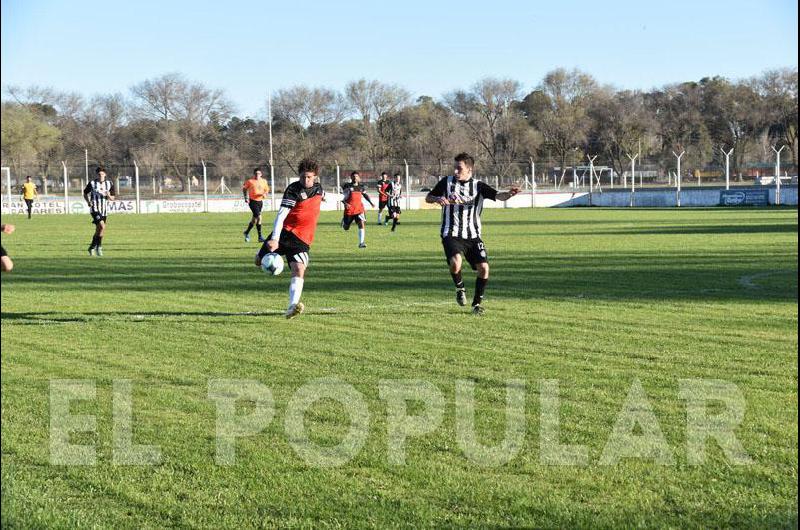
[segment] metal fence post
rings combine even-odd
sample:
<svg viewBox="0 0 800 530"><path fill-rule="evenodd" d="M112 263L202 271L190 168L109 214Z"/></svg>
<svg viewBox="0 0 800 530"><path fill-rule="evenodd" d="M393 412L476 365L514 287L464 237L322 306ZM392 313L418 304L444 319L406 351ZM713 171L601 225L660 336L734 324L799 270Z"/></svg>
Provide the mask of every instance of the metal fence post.
<svg viewBox="0 0 800 530"><path fill-rule="evenodd" d="M7 196L9 207L12 200L11 183L10 167L2 167L3 170L6 174Z"/></svg>
<svg viewBox="0 0 800 530"><path fill-rule="evenodd" d="M338 195L341 189L340 176L340 166L337 160L335 160L336 185L336 194ZM337 200L336 203L336 211L340 210L341 206L341 201Z"/></svg>
<svg viewBox="0 0 800 530"><path fill-rule="evenodd" d="M139 172L139 168L138 163L134 159L134 169L135 179L134 183L135 187L135 194L136 212L137 214L141 213L140 194Z"/></svg>
<svg viewBox="0 0 800 530"><path fill-rule="evenodd" d="M673 155L676 157L677 161L676 187L676 203L677 207L681 207L681 185L682 181L681 168L681 157L685 154L685 150L678 154L673 151Z"/></svg>
<svg viewBox="0 0 800 530"><path fill-rule="evenodd" d="M410 210L410 186L409 167L406 159L404 159L405 175L406 201L406 211Z"/></svg>
<svg viewBox="0 0 800 530"><path fill-rule="evenodd" d="M64 161L61 162L62 166L64 186L64 193L65 209L64 213L67 214L69 213L69 207L68 186L69 188L68 179L68 170L66 165Z"/></svg>
<svg viewBox="0 0 800 530"><path fill-rule="evenodd" d="M204 213L208 213L209 209L208 208L208 190L207 171L207 167L205 161L201 160L203 171L203 183L204 205Z"/></svg>

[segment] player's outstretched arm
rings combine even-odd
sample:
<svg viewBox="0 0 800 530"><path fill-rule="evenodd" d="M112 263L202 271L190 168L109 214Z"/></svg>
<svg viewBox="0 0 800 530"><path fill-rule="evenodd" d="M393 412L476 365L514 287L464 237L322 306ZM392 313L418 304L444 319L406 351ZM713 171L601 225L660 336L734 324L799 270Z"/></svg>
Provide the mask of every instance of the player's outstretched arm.
<svg viewBox="0 0 800 530"><path fill-rule="evenodd" d="M516 195L520 192L520 186L512 186L508 191L502 192L498 192L496 196L496 200L501 201L505 201Z"/></svg>

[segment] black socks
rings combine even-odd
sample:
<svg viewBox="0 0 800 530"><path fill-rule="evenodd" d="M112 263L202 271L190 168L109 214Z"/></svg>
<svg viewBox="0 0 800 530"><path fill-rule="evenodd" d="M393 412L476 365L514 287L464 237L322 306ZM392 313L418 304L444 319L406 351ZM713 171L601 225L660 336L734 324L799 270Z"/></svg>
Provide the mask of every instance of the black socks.
<svg viewBox="0 0 800 530"><path fill-rule="evenodd" d="M479 277L476 280L475 291L472 306L480 305L483 300L485 288L488 282L488 278L484 279Z"/></svg>

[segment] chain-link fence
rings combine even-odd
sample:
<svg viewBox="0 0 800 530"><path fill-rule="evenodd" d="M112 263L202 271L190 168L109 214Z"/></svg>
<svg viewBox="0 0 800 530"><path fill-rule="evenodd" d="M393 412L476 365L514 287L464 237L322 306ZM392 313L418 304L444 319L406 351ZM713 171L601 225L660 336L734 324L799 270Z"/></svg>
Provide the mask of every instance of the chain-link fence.
<svg viewBox="0 0 800 530"><path fill-rule="evenodd" d="M271 169L267 162L254 160L233 163L204 160L176 164L131 160L124 164L105 165L108 177L115 185L119 198L134 200L203 198L242 198L242 186L256 168L261 168L277 198L297 176L289 163L277 163ZM475 169L476 176L498 189L518 186L525 191L595 191L648 188L674 188L678 186L678 159L671 167L654 158L638 157L626 163L595 157L579 164L563 165L554 160L530 160L500 164L500 173L486 172L479 166ZM368 190L374 191L382 171L401 175L405 191L410 196L423 196L432 189L441 177L452 173L452 167L437 161L401 161L391 160L370 164L321 160L319 181L327 192L339 192L352 171L358 171ZM88 180L95 178L95 170L99 163L88 154L78 161L76 156L60 164L18 164L4 169L2 179L3 198L18 198L26 176L30 175L42 196L68 197L79 200ZM797 168L785 159L779 169L774 160L742 164L735 168L725 165L723 156L716 162L702 167L682 167L680 183L683 189L694 187L736 187L775 186L775 172L779 170L784 184L796 183Z"/></svg>

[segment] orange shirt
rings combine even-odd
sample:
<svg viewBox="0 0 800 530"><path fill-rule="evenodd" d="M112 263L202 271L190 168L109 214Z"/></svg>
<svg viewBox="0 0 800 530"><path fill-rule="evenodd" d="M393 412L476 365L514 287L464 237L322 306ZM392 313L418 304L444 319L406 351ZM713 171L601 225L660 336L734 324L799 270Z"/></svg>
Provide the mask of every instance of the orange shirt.
<svg viewBox="0 0 800 530"><path fill-rule="evenodd" d="M366 194L363 184L348 183L343 186L344 190L349 192L345 201L345 215L352 216L361 214L365 212L363 204L363 199Z"/></svg>
<svg viewBox="0 0 800 530"><path fill-rule="evenodd" d="M316 183L309 189L303 188L300 182L296 181L289 185L285 191L281 204L282 207L290 208L290 212L284 222L284 230L290 231L302 241L309 245L313 242L320 212L321 204L324 192L320 184Z"/></svg>
<svg viewBox="0 0 800 530"><path fill-rule="evenodd" d="M248 191L249 200L262 201L269 192L269 186L264 179L250 178L243 184L243 190Z"/></svg>

